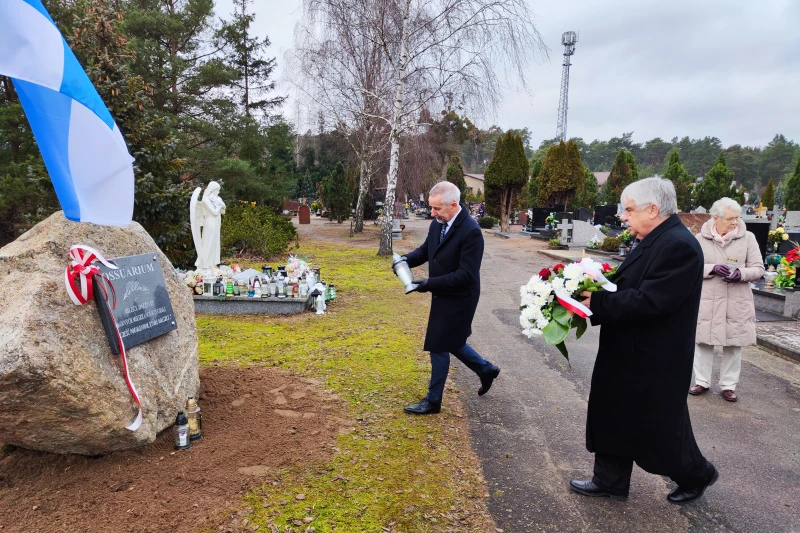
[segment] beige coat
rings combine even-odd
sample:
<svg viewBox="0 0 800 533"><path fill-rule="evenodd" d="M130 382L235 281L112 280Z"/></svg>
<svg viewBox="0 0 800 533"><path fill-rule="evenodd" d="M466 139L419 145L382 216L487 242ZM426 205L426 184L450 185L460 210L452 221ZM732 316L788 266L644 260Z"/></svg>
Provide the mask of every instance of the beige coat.
<svg viewBox="0 0 800 533"><path fill-rule="evenodd" d="M713 239L711 231L715 219L711 218L702 227L697 237L704 254L704 276L695 342L715 346L744 346L756 344L755 312L752 290L748 284L761 278L764 273L763 259L754 235L746 230L745 222L740 221L733 240L724 248ZM741 272L741 281L734 283L725 282L720 276L713 274L712 269L717 264L731 265L735 263Z"/></svg>

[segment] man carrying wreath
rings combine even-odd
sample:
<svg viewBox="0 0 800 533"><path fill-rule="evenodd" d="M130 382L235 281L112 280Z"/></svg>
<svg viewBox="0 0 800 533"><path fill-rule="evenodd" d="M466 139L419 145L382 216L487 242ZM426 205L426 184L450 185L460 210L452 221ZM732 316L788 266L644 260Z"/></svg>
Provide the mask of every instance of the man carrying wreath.
<svg viewBox="0 0 800 533"><path fill-rule="evenodd" d="M718 478L718 471L701 453L694 438L687 403L686 388L690 383L693 365L695 332L703 279L703 255L697 240L678 218L675 188L668 179L648 178L629 184L620 195L624 210L622 220L627 222L632 236L640 241L618 269L614 279L618 291L583 292L584 304L592 311L591 324L601 326L599 348L593 373L589 398L586 431L586 449L595 453L594 476L587 480L571 480L569 488L582 494L622 500L627 499L633 462L649 473L669 476L678 486L666 497L670 503L680 504L699 498Z"/></svg>

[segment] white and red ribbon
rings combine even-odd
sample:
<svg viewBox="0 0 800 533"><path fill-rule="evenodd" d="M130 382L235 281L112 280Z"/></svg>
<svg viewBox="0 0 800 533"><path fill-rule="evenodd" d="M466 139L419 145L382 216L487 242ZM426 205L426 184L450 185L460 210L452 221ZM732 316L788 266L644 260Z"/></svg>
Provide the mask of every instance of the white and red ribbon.
<svg viewBox="0 0 800 533"><path fill-rule="evenodd" d="M592 315L591 310L576 300L566 293L556 292L555 294L556 298L561 305L569 311L570 311L582 318L586 318Z"/></svg>
<svg viewBox="0 0 800 533"><path fill-rule="evenodd" d="M576 263L583 269L583 272L602 285L603 289L609 292L616 292L617 286L606 278L597 264L590 260L582 260ZM583 319L593 315L590 309L570 296L567 292L557 291L555 294L557 301L565 308Z"/></svg>
<svg viewBox="0 0 800 533"><path fill-rule="evenodd" d="M102 281L100 285L105 291L104 286L106 280L102 278L99 268L93 264L97 260L110 269L117 269L117 266L109 262L97 251L89 246L81 245L75 245L70 248L71 263L65 269L65 283L68 295L75 305L84 305L94 297L91 279L96 275L101 277ZM138 407L138 413L136 419L125 428L134 432L141 426L143 419L140 399L129 373L125 349L117 324L112 311L116 306L116 295L112 284L108 282L114 296L113 307L108 304L108 293L105 294L104 303L108 307L119 345L122 364L126 383L131 394ZM76 285L76 278L80 280Z"/></svg>

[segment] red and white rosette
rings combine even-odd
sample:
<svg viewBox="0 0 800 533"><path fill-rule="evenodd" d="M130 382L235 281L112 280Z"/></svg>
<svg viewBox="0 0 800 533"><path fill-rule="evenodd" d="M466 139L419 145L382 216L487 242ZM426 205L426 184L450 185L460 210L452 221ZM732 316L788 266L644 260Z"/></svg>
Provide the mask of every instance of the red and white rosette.
<svg viewBox="0 0 800 533"><path fill-rule="evenodd" d="M90 301L94 296L93 292L92 279L94 275L101 275L99 268L92 263L98 261L107 267L113 269L118 269L116 265L107 261L99 252L88 246L79 244L71 247L70 252L71 263L65 269L65 283L68 295L75 305L83 305ZM116 298L115 293L113 306L108 305L108 295L106 294L103 302L109 307L109 311L120 348L121 359L126 383L131 394L138 407L138 413L136 419L125 428L134 432L141 426L143 419L140 397L130 377L124 344L122 339L112 311L116 306ZM113 293L113 286L108 282L111 287ZM78 285L75 280L79 279Z"/></svg>

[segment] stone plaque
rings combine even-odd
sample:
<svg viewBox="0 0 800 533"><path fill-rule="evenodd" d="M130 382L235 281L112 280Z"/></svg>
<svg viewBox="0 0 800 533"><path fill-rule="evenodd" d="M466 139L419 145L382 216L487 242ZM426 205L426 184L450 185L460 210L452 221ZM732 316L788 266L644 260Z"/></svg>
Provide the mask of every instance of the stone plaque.
<svg viewBox="0 0 800 533"><path fill-rule="evenodd" d="M124 347L128 349L156 337L177 329L175 318L163 274L155 254L151 253L139 255L117 258L112 261L119 269L111 269L101 264L97 265L102 273L103 280L93 279L95 300L98 307L106 334L113 353L118 354L120 350L109 311L114 302L114 298L108 285L112 283L116 298L116 306L111 312L116 321ZM109 299L107 305L100 283L105 284Z"/></svg>

